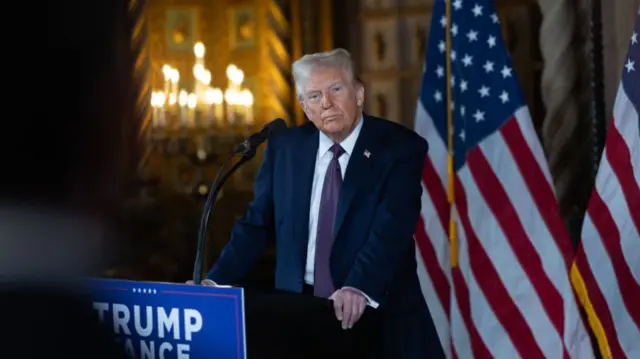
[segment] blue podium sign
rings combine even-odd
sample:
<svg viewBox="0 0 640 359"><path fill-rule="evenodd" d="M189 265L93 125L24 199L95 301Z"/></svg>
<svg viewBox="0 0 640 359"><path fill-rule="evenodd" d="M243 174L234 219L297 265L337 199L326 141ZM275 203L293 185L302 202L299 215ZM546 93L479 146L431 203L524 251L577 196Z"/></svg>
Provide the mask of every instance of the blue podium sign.
<svg viewBox="0 0 640 359"><path fill-rule="evenodd" d="M113 330L118 341L122 343L131 357L138 359L191 359L195 358L246 359L246 348L244 310L244 298L242 288L221 288L178 284L99 279L89 279L88 286L96 314L107 327Z"/></svg>

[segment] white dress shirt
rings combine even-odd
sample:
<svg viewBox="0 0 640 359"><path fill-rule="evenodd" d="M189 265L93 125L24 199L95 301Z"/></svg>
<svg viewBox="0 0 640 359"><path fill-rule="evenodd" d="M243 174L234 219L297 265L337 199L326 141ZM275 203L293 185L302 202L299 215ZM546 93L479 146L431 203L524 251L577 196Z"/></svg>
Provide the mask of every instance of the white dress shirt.
<svg viewBox="0 0 640 359"><path fill-rule="evenodd" d="M319 142L315 168L312 185L309 218L309 239L307 249L306 269L304 279L307 284L313 285L314 281L314 269L317 229L321 197L326 173L334 154L329 150L334 143L328 136L319 131ZM364 118L361 118L359 122L349 136L343 140L340 144L345 152L339 159L342 177L344 179L349 161L361 130ZM378 308L378 303L373 300L363 293L367 300L367 304L374 308Z"/></svg>

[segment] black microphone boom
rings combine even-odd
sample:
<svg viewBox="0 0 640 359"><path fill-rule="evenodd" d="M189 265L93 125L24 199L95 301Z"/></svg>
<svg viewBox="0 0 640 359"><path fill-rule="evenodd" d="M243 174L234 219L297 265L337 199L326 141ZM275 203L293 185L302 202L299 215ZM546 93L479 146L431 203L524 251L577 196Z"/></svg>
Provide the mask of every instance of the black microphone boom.
<svg viewBox="0 0 640 359"><path fill-rule="evenodd" d="M250 152L255 150L259 145L266 141L269 137L285 130L287 126L284 120L280 118L276 118L276 119L272 121L265 125L261 131L251 135L248 139L239 144L234 151L234 154L240 154L238 153L247 154Z"/></svg>
<svg viewBox="0 0 640 359"><path fill-rule="evenodd" d="M193 281L196 285L201 283L204 263L204 252L206 241L206 236L209 217L221 188L229 177L243 164L250 160L255 156L257 147L273 136L287 129L284 119L278 118L265 125L261 131L252 135L246 140L237 146L226 161L222 165L217 174L215 179L212 184L208 195L204 205L198 236L197 248L193 274ZM237 162L225 173L225 171L230 161L238 154L242 154L241 159Z"/></svg>

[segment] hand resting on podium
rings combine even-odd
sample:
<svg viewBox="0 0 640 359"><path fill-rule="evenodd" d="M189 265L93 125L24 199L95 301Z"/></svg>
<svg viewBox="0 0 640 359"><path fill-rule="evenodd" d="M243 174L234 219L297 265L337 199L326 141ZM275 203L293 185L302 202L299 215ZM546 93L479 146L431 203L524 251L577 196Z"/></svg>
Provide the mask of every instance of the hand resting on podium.
<svg viewBox="0 0 640 359"><path fill-rule="evenodd" d="M361 317L365 309L367 302L365 295L360 291L356 289L346 287L335 291L329 298L333 303L336 319L342 322L342 329L352 329L355 324Z"/></svg>
<svg viewBox="0 0 640 359"><path fill-rule="evenodd" d="M230 288L233 286L227 285L219 285L209 279L203 279L200 284L204 286L208 286L224 288ZM189 280L184 283L187 284L193 285L194 283L194 281L193 280Z"/></svg>
<svg viewBox="0 0 640 359"><path fill-rule="evenodd" d="M328 300L332 301L337 321L341 321L343 329L352 329L356 322L359 320L363 313L367 303L366 297L358 290L346 287L335 291ZM209 279L203 279L200 284L204 286L221 287L232 287L228 285L219 285ZM187 280L186 284L194 284L193 280Z"/></svg>

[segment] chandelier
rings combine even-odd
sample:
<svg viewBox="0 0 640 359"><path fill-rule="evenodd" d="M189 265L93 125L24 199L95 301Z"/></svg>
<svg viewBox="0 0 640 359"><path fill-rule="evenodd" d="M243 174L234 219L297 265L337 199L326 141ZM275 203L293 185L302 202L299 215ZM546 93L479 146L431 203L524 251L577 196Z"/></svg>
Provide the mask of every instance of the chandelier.
<svg viewBox="0 0 640 359"><path fill-rule="evenodd" d="M205 46L199 42L194 45L193 86L180 87L181 74L177 69L167 64L162 67L164 78L163 89L153 91L151 96L152 120L147 133L147 158L159 158L165 170L160 169L156 172L166 173L177 188L185 192L206 195L209 169L228 155L231 149L249 133L255 130L254 96L249 89L243 88L244 72L232 63L226 69L227 89L211 87L212 74L204 65ZM186 84L192 81L181 81Z"/></svg>
<svg viewBox="0 0 640 359"><path fill-rule="evenodd" d="M157 137L170 136L173 131L178 131L178 136L188 136L191 130L232 130L244 132L251 130L254 125L254 97L250 90L242 87L244 72L232 63L226 69L228 84L225 90L211 86L211 73L204 65L205 46L200 41L194 45L195 62L193 66L193 85L191 89L179 88L180 74L178 70L168 65L163 66L162 71L164 78L164 87L162 91L152 91L151 104L153 110L152 125L152 131Z"/></svg>

